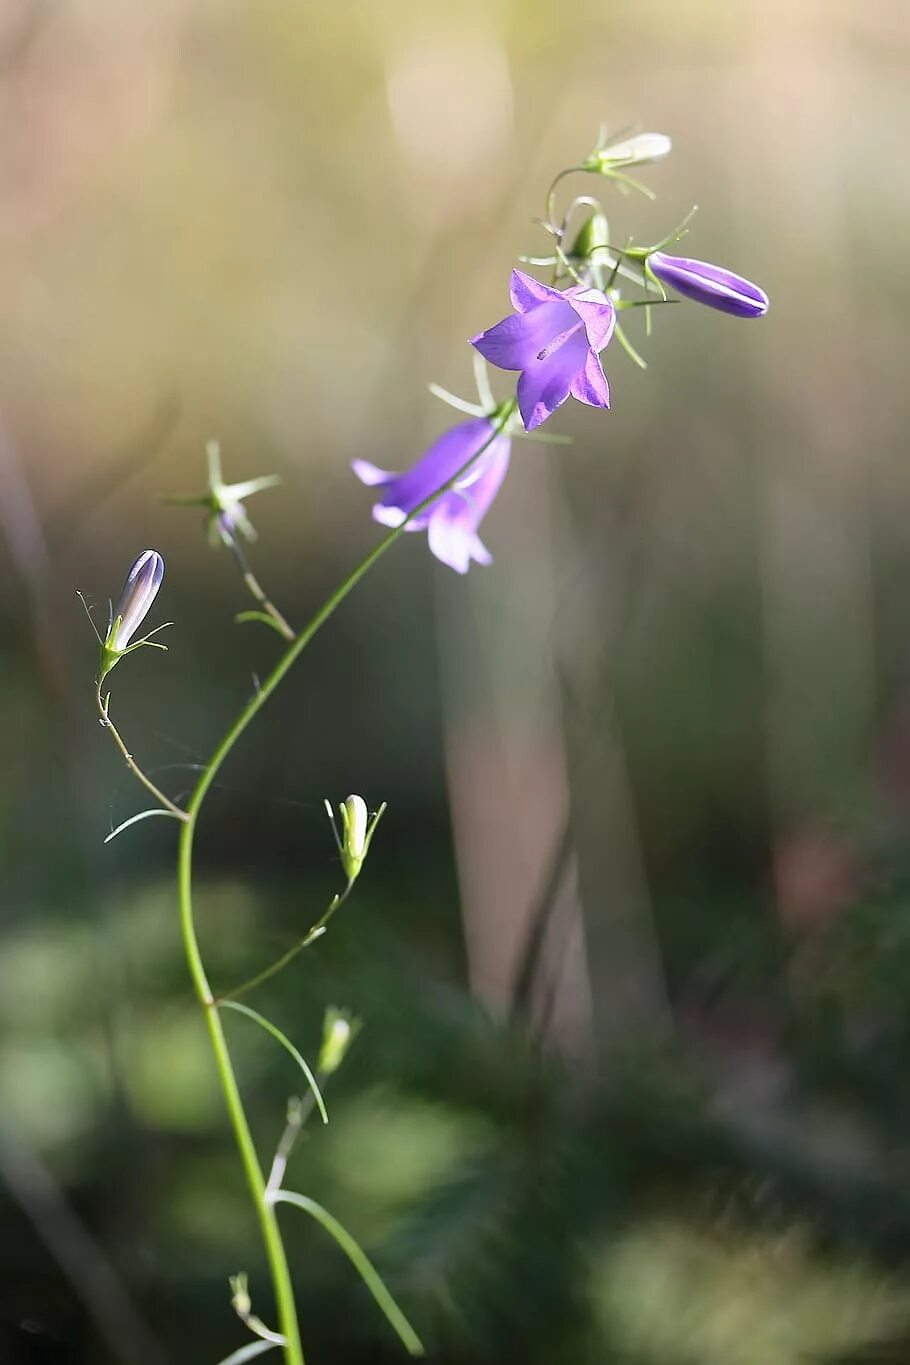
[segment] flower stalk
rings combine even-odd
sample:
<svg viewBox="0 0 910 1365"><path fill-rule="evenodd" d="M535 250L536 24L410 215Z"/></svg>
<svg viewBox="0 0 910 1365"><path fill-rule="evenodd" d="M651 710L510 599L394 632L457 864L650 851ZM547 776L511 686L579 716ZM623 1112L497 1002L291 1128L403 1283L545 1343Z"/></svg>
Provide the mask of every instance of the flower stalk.
<svg viewBox="0 0 910 1365"><path fill-rule="evenodd" d="M211 989L200 950L195 923L192 892L195 833L200 812L217 774L240 738L264 706L305 648L354 588L404 532L409 522L455 485L503 431L515 410L514 400L501 406L489 437L449 479L411 510L403 522L389 531L360 562L299 633L226 732L199 777L185 810L178 846L177 883L180 924L186 958L194 990L205 1017L219 1081L261 1231L274 1292L279 1332L284 1338L285 1365L304 1365L304 1356L288 1260L276 1214L277 1199L267 1185L251 1133L219 1013L218 1002Z"/></svg>
<svg viewBox="0 0 910 1365"><path fill-rule="evenodd" d="M147 775L139 766L110 717L109 711L110 695L102 696L103 676L96 681L96 703L101 724L109 734L124 759L128 769L159 803L164 809L177 818L184 821L188 819L187 812L171 800Z"/></svg>

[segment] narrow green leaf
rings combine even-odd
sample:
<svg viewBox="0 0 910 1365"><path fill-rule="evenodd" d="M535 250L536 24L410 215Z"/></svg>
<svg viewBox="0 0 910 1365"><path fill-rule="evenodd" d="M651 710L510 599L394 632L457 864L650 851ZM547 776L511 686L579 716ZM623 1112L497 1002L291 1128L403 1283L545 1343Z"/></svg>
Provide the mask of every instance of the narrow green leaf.
<svg viewBox="0 0 910 1365"><path fill-rule="evenodd" d="M237 614L234 619L236 623L243 623L254 621L263 623L271 627L283 636L283 631L274 618L263 612L251 610Z"/></svg>
<svg viewBox="0 0 910 1365"><path fill-rule="evenodd" d="M480 406L463 399L435 383L431 382L427 386L431 394L455 409L475 417L483 417L484 409Z"/></svg>
<svg viewBox="0 0 910 1365"><path fill-rule="evenodd" d="M147 809L125 820L108 834L103 841L106 844L110 842L119 834L127 828L147 818L155 816L164 816L176 819L180 818L175 812L161 807Z"/></svg>
<svg viewBox="0 0 910 1365"><path fill-rule="evenodd" d="M241 1365L274 1348L281 1343L258 1340L238 1349L220 1361L218 1365Z"/></svg>
<svg viewBox="0 0 910 1365"><path fill-rule="evenodd" d="M383 1313L411 1356L421 1356L425 1353L421 1341L403 1313L398 1306L373 1265L360 1246L341 1224L321 1205L306 1196L286 1190L277 1190L272 1197L274 1202L286 1202L308 1213L330 1233L352 1262Z"/></svg>
<svg viewBox="0 0 910 1365"><path fill-rule="evenodd" d="M328 1124L328 1117L324 1101L315 1076L301 1053L280 1029L258 1012L238 1001L232 1000L223 1000L216 1003L218 1009L230 1009L243 1014L255 1021L278 1041L290 1054L304 1073L324 1124Z"/></svg>

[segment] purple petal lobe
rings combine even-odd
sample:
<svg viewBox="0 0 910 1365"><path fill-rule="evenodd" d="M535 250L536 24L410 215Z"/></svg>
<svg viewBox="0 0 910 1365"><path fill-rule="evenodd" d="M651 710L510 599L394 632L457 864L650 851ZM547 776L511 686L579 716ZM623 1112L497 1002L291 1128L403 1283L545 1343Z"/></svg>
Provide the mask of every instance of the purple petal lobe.
<svg viewBox="0 0 910 1365"><path fill-rule="evenodd" d="M429 522L428 539L429 548L436 558L461 574L466 573L470 565L472 533L457 510L453 510L445 499L440 505L435 508Z"/></svg>
<svg viewBox="0 0 910 1365"><path fill-rule="evenodd" d="M563 297L536 306L528 312L513 314L471 340L471 344L491 363L503 369L522 370L534 362L540 352L562 333L571 328L577 319L571 307Z"/></svg>
<svg viewBox="0 0 910 1365"><path fill-rule="evenodd" d="M357 478L367 486L377 486L389 483L396 478L395 474L380 468L365 460L356 459L351 462L351 467Z"/></svg>
<svg viewBox="0 0 910 1365"><path fill-rule="evenodd" d="M548 301L559 300L563 297L560 291L545 285L534 278L516 269L512 270L510 285L510 298L513 306L517 312L524 313Z"/></svg>
<svg viewBox="0 0 910 1365"><path fill-rule="evenodd" d="M488 566L493 562L491 553L476 534L472 539L470 550L472 560L484 566Z"/></svg>
<svg viewBox="0 0 910 1365"><path fill-rule="evenodd" d="M657 251L648 256L648 266L658 280L687 298L738 317L753 318L763 316L768 310L770 302L766 293L752 282L721 267L694 259L677 257Z"/></svg>
<svg viewBox="0 0 910 1365"><path fill-rule="evenodd" d="M572 308L583 321L590 346L598 352L604 349L609 343L613 335L615 324L615 309L613 303L597 289L578 291L570 300Z"/></svg>
<svg viewBox="0 0 910 1365"><path fill-rule="evenodd" d="M583 369L578 373L572 383L570 391L572 396L585 404L596 407L609 408L610 404L609 386L596 350L592 348L589 352Z"/></svg>

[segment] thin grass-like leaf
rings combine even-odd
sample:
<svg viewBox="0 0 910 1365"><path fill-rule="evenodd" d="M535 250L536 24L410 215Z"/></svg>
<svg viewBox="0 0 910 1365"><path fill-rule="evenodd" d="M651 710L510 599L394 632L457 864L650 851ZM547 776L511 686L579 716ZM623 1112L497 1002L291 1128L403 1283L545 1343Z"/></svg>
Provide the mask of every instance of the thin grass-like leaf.
<svg viewBox="0 0 910 1365"><path fill-rule="evenodd" d="M315 1076L308 1064L300 1052L281 1030L262 1015L248 1006L233 1000L223 1000L216 1003L219 1009L231 1009L247 1016L257 1023L283 1046L295 1060L305 1076L324 1124L328 1124L328 1117L324 1101Z"/></svg>
<svg viewBox="0 0 910 1365"><path fill-rule="evenodd" d="M218 1365L242 1365L246 1362L275 1348L280 1343L258 1340L238 1349L220 1361Z"/></svg>
<svg viewBox="0 0 910 1365"><path fill-rule="evenodd" d="M485 415L484 408L461 398L432 381L427 387L432 394L451 407L474 417L481 417Z"/></svg>
<svg viewBox="0 0 910 1365"><path fill-rule="evenodd" d="M275 619L266 613L253 610L242 612L236 615L234 619L236 623L244 623L252 621L260 622L271 627L283 636L283 631Z"/></svg>
<svg viewBox="0 0 910 1365"><path fill-rule="evenodd" d="M411 1356L421 1356L425 1353L421 1341L387 1288L366 1254L355 1240L340 1223L319 1204L306 1196L286 1190L279 1190L272 1196L274 1202L286 1202L308 1213L330 1233L354 1265L377 1304Z"/></svg>
<svg viewBox="0 0 910 1365"><path fill-rule="evenodd" d="M180 818L175 812L161 807L147 809L127 819L120 824L106 836L103 842L106 844L110 842L127 828L147 818L155 816L164 816L176 819Z"/></svg>

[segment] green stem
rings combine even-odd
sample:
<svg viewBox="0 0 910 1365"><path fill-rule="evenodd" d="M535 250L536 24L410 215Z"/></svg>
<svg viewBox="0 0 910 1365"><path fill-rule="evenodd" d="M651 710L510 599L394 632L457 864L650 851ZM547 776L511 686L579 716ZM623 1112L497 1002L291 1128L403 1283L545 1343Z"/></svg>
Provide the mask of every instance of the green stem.
<svg viewBox="0 0 910 1365"><path fill-rule="evenodd" d="M204 1011L218 1074L245 1173L259 1221L272 1281L280 1332L285 1340L284 1351L287 1365L305 1365L288 1260L274 1209L265 1196L265 1180L255 1147L234 1071L220 1016L214 1002L199 948L192 909L192 861L195 826L201 801L197 788L188 811L188 819L181 829L178 856L178 889L181 926L187 960L195 991Z"/></svg>
<svg viewBox="0 0 910 1365"><path fill-rule="evenodd" d="M273 1204L266 1196L266 1185L242 1101L217 1006L204 967L195 927L192 899L192 865L195 828L202 805L215 777L241 735L265 704L308 643L370 569L405 531L408 524L443 494L451 489L504 431L517 406L513 398L496 410L490 435L457 472L416 507L399 527L393 529L368 553L298 635L221 740L197 782L187 804L178 849L178 895L181 929L188 966L196 995L204 1009L217 1070L239 1152L261 1228L274 1291L279 1327L285 1339L285 1365L305 1365L289 1267Z"/></svg>
<svg viewBox="0 0 910 1365"><path fill-rule="evenodd" d="M353 886L354 882L349 882L343 893L336 895L320 918L311 928L303 939L299 940L268 966L238 986L219 995L215 1001L218 1005L236 1000L259 986L282 970L305 948L320 936L330 918L345 901Z"/></svg>

